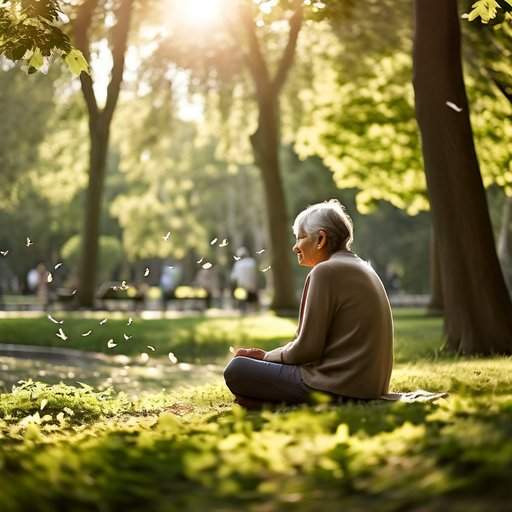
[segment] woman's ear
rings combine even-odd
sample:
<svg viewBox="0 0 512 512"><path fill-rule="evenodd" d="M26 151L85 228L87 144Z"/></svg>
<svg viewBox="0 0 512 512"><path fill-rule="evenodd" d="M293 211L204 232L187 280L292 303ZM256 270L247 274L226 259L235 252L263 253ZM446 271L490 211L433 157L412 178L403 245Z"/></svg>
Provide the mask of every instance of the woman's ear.
<svg viewBox="0 0 512 512"><path fill-rule="evenodd" d="M318 237L317 248L319 249L323 249L327 244L327 234L325 230L321 229L320 231L319 229Z"/></svg>

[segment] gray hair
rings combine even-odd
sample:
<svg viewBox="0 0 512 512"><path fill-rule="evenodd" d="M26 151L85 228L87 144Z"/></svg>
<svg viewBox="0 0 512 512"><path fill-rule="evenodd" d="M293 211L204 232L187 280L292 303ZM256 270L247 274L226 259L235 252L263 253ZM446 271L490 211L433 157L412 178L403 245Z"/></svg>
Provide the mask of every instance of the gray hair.
<svg viewBox="0 0 512 512"><path fill-rule="evenodd" d="M316 234L321 230L325 231L327 236L327 247L330 254L340 250L350 250L353 239L353 227L352 220L346 212L344 207L337 199L333 199L321 203L313 204L297 215L293 225L293 231L296 237L301 231L309 235Z"/></svg>

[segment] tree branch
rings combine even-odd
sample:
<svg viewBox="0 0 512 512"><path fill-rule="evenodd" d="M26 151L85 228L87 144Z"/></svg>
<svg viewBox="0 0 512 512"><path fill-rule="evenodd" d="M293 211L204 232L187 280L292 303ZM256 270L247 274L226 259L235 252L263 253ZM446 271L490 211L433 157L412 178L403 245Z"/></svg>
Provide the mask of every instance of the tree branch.
<svg viewBox="0 0 512 512"><path fill-rule="evenodd" d="M90 62L90 44L88 32L91 26L94 12L98 4L98 0L85 0L78 8L76 17L72 26L75 43L76 47L81 51L87 61ZM94 93L92 77L88 74L83 72L80 74L81 86L85 101L89 114L90 121L97 119L99 112L97 101Z"/></svg>
<svg viewBox="0 0 512 512"><path fill-rule="evenodd" d="M112 51L113 65L111 75L111 79L108 86L106 104L103 113L106 119L107 125L111 121L119 96L124 69L125 57L130 26L133 3L134 0L122 0L116 12L117 22L112 31Z"/></svg>
<svg viewBox="0 0 512 512"><path fill-rule="evenodd" d="M240 6L240 16L248 37L249 53L244 55L244 59L249 68L251 74L255 83L258 93L265 93L271 85L271 82L268 67L263 56L257 35L254 20L251 12L249 6L245 5Z"/></svg>
<svg viewBox="0 0 512 512"><path fill-rule="evenodd" d="M289 21L290 29L287 44L282 56L275 76L273 81L273 85L277 93L281 90L286 80L289 71L293 62L298 36L302 25L303 17L303 7L302 0L296 0L294 11Z"/></svg>

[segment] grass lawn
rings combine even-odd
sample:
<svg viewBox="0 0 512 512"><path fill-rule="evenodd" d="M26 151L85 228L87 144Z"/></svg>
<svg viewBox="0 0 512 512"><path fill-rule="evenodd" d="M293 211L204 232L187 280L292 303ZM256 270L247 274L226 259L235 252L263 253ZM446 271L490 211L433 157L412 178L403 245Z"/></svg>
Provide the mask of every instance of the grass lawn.
<svg viewBox="0 0 512 512"><path fill-rule="evenodd" d="M214 318L199 315L172 319L141 319L134 316L132 323L128 326L129 316L122 318L109 318L105 324L100 325L101 319L61 314L55 317L65 322L61 325L53 324L45 315L35 318L10 318L0 320L0 343L19 344L69 348L113 354L137 355L144 352L157 356L173 352L179 360L198 363L205 362L223 362L228 358L230 346L257 346L268 350L292 340L297 326L296 320L274 316L270 314L259 316ZM395 361L400 362L421 358L433 358L441 345L441 322L439 318L424 316L418 309L405 309L396 311L395 322ZM60 327L69 338L65 342L56 335ZM112 338L117 346L109 349L107 343ZM156 350L148 349L148 344ZM126 341L124 335L131 338ZM81 336L90 331L89 335Z"/></svg>
<svg viewBox="0 0 512 512"><path fill-rule="evenodd" d="M143 394L134 399L110 390L99 392L84 385L76 387L27 382L0 396L0 511L81 511L154 510L159 512L180 510L327 511L509 511L512 495L509 482L512 471L512 358L461 359L440 355L440 319L422 317L418 311L399 311L396 317L396 366L391 383L394 390L430 389L450 391L450 397L433 404L379 403L336 406L323 402L313 406L249 412L232 405L231 397L222 385L187 387L168 393ZM266 317L243 319L137 320L131 327L134 338L122 345L123 351L141 351L145 344L153 344L161 354L172 350L182 358L206 361L225 359L229 345L247 344L270 347L289 339L296 325L290 320ZM2 342L63 343L54 337L55 327L46 320L1 320L0 337ZM71 341L66 346L105 351L106 339L123 333L127 321L107 322L111 334L83 340L73 338L99 322L69 318L64 322Z"/></svg>

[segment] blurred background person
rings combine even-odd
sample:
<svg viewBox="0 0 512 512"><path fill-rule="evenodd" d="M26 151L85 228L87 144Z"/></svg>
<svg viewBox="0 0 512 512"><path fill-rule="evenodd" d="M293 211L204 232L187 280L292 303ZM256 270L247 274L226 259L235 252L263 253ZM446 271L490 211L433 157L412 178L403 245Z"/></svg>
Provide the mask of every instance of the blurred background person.
<svg viewBox="0 0 512 512"><path fill-rule="evenodd" d="M250 256L248 250L244 247L240 247L237 251L237 255L240 259L235 262L230 276L234 297L238 302L241 312L245 313L250 309L259 310L259 305L258 282L257 265L255 259Z"/></svg>

